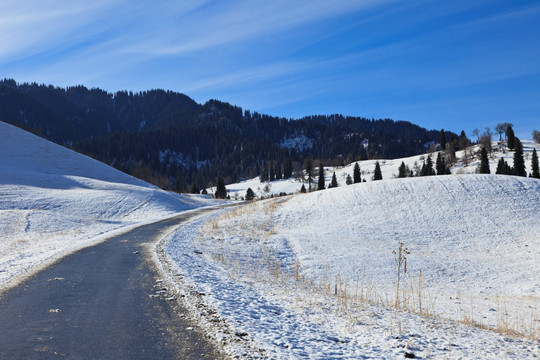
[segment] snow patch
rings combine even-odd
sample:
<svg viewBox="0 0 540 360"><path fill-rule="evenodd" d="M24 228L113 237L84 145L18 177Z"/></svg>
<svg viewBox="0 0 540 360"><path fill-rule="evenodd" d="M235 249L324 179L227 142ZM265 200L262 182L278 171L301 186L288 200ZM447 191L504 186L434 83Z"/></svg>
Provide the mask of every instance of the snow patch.
<svg viewBox="0 0 540 360"><path fill-rule="evenodd" d="M292 149L296 149L300 151L307 149L313 148L313 144L312 140L303 135L300 135L292 137L286 138L282 140L280 146L283 148Z"/></svg>

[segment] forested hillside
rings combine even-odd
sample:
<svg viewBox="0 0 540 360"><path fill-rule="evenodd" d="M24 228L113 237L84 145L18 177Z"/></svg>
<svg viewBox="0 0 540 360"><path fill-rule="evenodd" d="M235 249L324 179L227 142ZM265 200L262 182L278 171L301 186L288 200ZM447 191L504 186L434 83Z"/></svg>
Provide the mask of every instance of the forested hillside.
<svg viewBox="0 0 540 360"><path fill-rule="evenodd" d="M425 129L408 122L337 115L325 116L310 116L299 119L285 119L252 112L217 100L211 100L201 106L186 95L170 91L152 90L136 93L123 91L111 93L98 89L88 89L83 86L60 88L51 85L19 84L11 79L0 80L0 120L26 129L55 142L73 149L162 187L180 191L191 191L213 185L218 175L228 183L258 176L266 166L282 172L285 163L294 171L298 171L307 157L322 161L327 165L339 165L365 159L406 157L424 152L426 144L439 141L440 131ZM455 134L447 132L447 139L457 138Z"/></svg>

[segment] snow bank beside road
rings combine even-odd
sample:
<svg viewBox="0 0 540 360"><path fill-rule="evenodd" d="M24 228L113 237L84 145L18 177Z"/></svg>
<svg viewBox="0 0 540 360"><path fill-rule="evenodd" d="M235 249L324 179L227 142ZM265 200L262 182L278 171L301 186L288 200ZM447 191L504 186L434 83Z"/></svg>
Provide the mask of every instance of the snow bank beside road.
<svg viewBox="0 0 540 360"><path fill-rule="evenodd" d="M0 122L0 288L66 254L105 238L109 233L166 217L181 211L209 204L215 201L201 196L188 197L166 192L94 160L54 144L10 125Z"/></svg>

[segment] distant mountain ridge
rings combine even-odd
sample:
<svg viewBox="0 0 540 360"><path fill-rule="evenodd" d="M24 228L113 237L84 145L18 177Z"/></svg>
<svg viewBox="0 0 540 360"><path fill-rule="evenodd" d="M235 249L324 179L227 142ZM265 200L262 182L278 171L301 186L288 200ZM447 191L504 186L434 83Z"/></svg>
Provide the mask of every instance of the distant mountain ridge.
<svg viewBox="0 0 540 360"><path fill-rule="evenodd" d="M69 147L164 188L183 191L210 186L219 174L228 183L256 176L268 165L279 170L286 160L291 160L294 169L299 170L307 156L330 165L339 165L360 159L405 157L425 152L424 144L439 140L439 131L425 129L409 122L336 115L309 116L296 120L280 118L249 111L218 100L211 100L201 105L184 94L157 89L137 93L122 91L113 94L100 89L89 89L83 86L63 88L33 83L18 84L14 79L5 79L0 82L0 120L24 128L59 144ZM448 139L456 135L447 132Z"/></svg>

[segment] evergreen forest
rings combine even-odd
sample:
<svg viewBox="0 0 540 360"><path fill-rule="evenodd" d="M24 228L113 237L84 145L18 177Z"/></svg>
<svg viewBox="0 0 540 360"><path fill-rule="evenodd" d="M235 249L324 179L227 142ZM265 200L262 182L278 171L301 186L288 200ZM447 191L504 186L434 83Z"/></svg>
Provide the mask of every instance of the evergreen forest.
<svg viewBox="0 0 540 360"><path fill-rule="evenodd" d="M314 115L296 119L289 119L262 114L216 100L199 104L184 94L159 89L140 92L121 91L114 93L78 86L64 88L34 83L18 83L12 79L0 80L0 120L25 129L54 142L89 156L163 188L181 192L197 192L206 187L214 186L219 176L227 184L258 176L269 167L277 178L290 177L301 172L305 159L310 158L329 166L339 166L359 160L407 157L425 152L429 144L438 143L441 135L438 130L428 130L409 122L338 115ZM457 139L457 134L445 132L446 139Z"/></svg>

